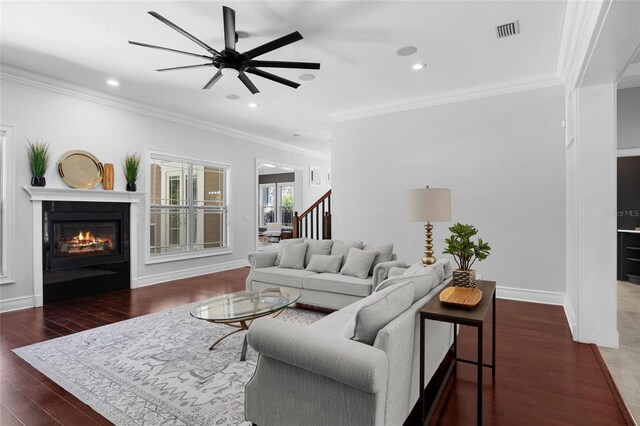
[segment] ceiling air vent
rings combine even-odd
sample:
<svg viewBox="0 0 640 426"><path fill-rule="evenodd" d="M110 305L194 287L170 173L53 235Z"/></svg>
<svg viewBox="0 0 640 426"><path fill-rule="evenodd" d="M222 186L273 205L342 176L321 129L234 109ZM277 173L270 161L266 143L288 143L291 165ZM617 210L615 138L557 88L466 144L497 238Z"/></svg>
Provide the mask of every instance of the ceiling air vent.
<svg viewBox="0 0 640 426"><path fill-rule="evenodd" d="M497 38L502 38L518 34L520 33L519 22L517 19L516 21L501 25L496 27L497 33Z"/></svg>

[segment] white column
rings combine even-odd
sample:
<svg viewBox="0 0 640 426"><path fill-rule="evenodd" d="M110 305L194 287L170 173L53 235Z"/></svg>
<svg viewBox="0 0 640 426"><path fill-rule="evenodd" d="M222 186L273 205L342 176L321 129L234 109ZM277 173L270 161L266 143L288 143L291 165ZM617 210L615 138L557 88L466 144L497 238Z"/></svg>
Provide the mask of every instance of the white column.
<svg viewBox="0 0 640 426"><path fill-rule="evenodd" d="M574 189L567 187L567 198L575 195L577 215L575 230L576 254L575 275L577 279L577 302L578 341L586 343L595 343L602 346L618 347L617 320L616 254L617 239L616 224L617 220L616 181L617 166L616 159L616 88L614 83L577 89L577 127L575 169L577 184Z"/></svg>

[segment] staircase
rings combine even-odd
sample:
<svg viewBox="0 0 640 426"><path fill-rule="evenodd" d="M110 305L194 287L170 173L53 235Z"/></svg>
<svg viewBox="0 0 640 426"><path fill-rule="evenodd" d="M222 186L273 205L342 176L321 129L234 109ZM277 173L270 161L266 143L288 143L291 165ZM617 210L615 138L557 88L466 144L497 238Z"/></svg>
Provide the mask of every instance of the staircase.
<svg viewBox="0 0 640 426"><path fill-rule="evenodd" d="M331 239L331 190L329 190L304 212L300 216L296 210L293 220L293 238L327 239Z"/></svg>

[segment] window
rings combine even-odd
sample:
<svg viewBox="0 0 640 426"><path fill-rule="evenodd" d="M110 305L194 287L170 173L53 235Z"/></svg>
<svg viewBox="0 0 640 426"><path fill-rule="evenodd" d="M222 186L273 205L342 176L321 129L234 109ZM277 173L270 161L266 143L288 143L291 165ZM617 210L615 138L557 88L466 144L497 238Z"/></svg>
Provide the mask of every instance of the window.
<svg viewBox="0 0 640 426"><path fill-rule="evenodd" d="M4 182L4 176L3 176L5 168L4 159L4 148L6 144L5 139L5 132L1 130L0 135L0 278L5 276L4 245L3 231L5 215L4 214L4 204L5 206L4 197L4 190L3 186Z"/></svg>
<svg viewBox="0 0 640 426"><path fill-rule="evenodd" d="M155 257L174 254L215 252L228 247L227 228L227 192L226 187L228 166L209 163L202 163L152 154L150 161L150 188L149 192L150 204L150 256Z"/></svg>
<svg viewBox="0 0 640 426"><path fill-rule="evenodd" d="M260 185L260 198L261 202L260 209L260 226L266 226L266 223L280 222L283 226L292 226L294 210L294 182L288 182L286 183L272 183Z"/></svg>
<svg viewBox="0 0 640 426"><path fill-rule="evenodd" d="M15 165L14 157L13 136L14 132L12 127L2 125L0 128L0 284L14 283L15 263L15 251L7 248L15 246Z"/></svg>

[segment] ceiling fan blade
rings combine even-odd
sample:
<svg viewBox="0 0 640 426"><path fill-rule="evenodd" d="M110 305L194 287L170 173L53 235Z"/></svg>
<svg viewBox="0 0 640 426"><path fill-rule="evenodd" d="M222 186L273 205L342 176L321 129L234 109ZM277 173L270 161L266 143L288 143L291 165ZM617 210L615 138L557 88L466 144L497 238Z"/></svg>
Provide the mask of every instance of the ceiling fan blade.
<svg viewBox="0 0 640 426"><path fill-rule="evenodd" d="M212 86L222 77L222 73L221 70L218 70L216 74L207 82L203 88L204 89L211 89Z"/></svg>
<svg viewBox="0 0 640 426"><path fill-rule="evenodd" d="M265 67L284 68L307 69L313 69L317 70L320 69L320 63L301 62L281 61L267 61L255 60L251 60L246 63L252 67Z"/></svg>
<svg viewBox="0 0 640 426"><path fill-rule="evenodd" d="M199 45L211 53L216 56L220 56L220 53L203 42L197 38L181 28L165 18L156 12L152 11L147 12L155 18L159 20Z"/></svg>
<svg viewBox="0 0 640 426"><path fill-rule="evenodd" d="M153 45L138 42L132 41L128 41L129 44L155 49L168 51L196 57L208 59L212 60L215 59L214 57L198 54L169 48Z"/></svg>
<svg viewBox="0 0 640 426"><path fill-rule="evenodd" d="M227 6L223 6L224 35L225 39L225 45L226 49L235 50L236 38L235 11Z"/></svg>
<svg viewBox="0 0 640 426"><path fill-rule="evenodd" d="M251 59L282 47L300 40L303 39L302 35L296 31L255 48L248 51L242 55L247 59Z"/></svg>
<svg viewBox="0 0 640 426"><path fill-rule="evenodd" d="M208 64L203 64L191 65L174 67L159 69L155 70L161 72L168 71L193 68L208 67L213 66L213 64L211 63L206 63Z"/></svg>
<svg viewBox="0 0 640 426"><path fill-rule="evenodd" d="M246 74L242 71L240 71L238 77L246 87L250 90L252 94L256 94L260 92L259 91L256 87L251 81Z"/></svg>
<svg viewBox="0 0 640 426"><path fill-rule="evenodd" d="M292 81L270 73L255 68L247 67L244 72L250 73L282 84L286 85L295 89L300 86L300 84Z"/></svg>

